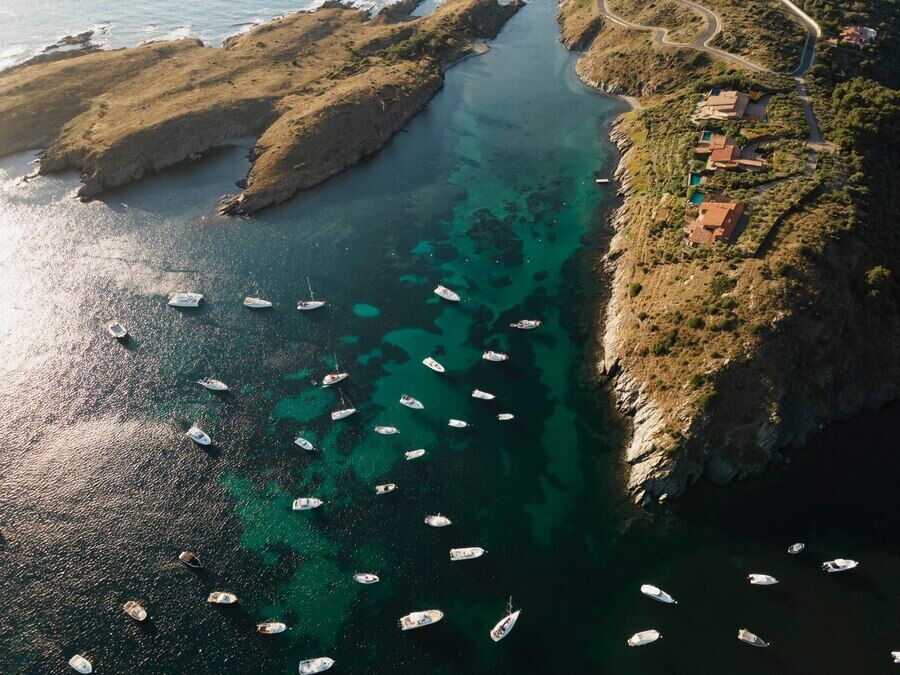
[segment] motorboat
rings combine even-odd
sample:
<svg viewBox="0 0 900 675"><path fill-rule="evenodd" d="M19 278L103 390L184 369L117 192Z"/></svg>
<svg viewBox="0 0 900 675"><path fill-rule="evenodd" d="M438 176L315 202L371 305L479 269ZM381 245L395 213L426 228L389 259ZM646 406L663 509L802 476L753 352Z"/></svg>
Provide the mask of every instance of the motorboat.
<svg viewBox="0 0 900 675"><path fill-rule="evenodd" d="M214 604L219 604L228 605L237 603L238 600L236 595L230 592L214 591L209 594L208 598L208 602Z"/></svg>
<svg viewBox="0 0 900 675"><path fill-rule="evenodd" d="M123 607L126 614L134 620L138 622L144 621L148 615L146 611L138 602L132 600L126 602Z"/></svg>
<svg viewBox="0 0 900 675"><path fill-rule="evenodd" d="M384 435L391 435L398 434L399 430L395 427L391 426L375 426L375 432Z"/></svg>
<svg viewBox="0 0 900 675"><path fill-rule="evenodd" d="M358 411L352 407L348 407L331 412L331 417L332 421L335 421L347 418Z"/></svg>
<svg viewBox="0 0 900 675"><path fill-rule="evenodd" d="M451 418L448 422L448 426L456 428L464 428L468 426L468 423L462 420L454 419Z"/></svg>
<svg viewBox="0 0 900 675"><path fill-rule="evenodd" d="M900 664L900 651L892 651L891 654L894 663L896 663Z"/></svg>
<svg viewBox="0 0 900 675"><path fill-rule="evenodd" d="M328 657L319 657L312 659L306 660L299 662L299 671L300 675L309 675L322 672L328 670L334 665L335 661Z"/></svg>
<svg viewBox="0 0 900 675"><path fill-rule="evenodd" d="M297 437L294 441L295 444L304 449L310 451L314 450L314 445L310 441L306 439L301 437Z"/></svg>
<svg viewBox="0 0 900 675"><path fill-rule="evenodd" d="M409 408L419 410L424 409L424 405L418 400L408 395L404 394L400 398L399 402L403 405Z"/></svg>
<svg viewBox="0 0 900 675"><path fill-rule="evenodd" d="M641 631L636 633L627 640L627 644L632 647L641 646L652 643L661 638L661 634L655 629L651 629L649 630Z"/></svg>
<svg viewBox="0 0 900 675"><path fill-rule="evenodd" d="M801 552L805 549L805 544L800 542L791 545L788 549L788 553L793 555L797 554Z"/></svg>
<svg viewBox="0 0 900 675"><path fill-rule="evenodd" d="M93 671L91 663L84 657L82 655L76 654L68 662L73 669L80 673L89 674Z"/></svg>
<svg viewBox="0 0 900 675"><path fill-rule="evenodd" d="M295 499L291 508L296 511L311 510L320 507L324 502L318 498L310 497L304 497Z"/></svg>
<svg viewBox="0 0 900 675"><path fill-rule="evenodd" d="M768 644L758 636L746 629L740 629L738 633L738 639L752 646L763 648L768 646Z"/></svg>
<svg viewBox="0 0 900 675"><path fill-rule="evenodd" d="M476 389L472 391L471 397L483 400L492 400L497 397L493 394L479 390L480 389Z"/></svg>
<svg viewBox="0 0 900 675"><path fill-rule="evenodd" d="M410 460L421 457L425 454L425 449L416 449L416 450L405 452L406 460Z"/></svg>
<svg viewBox="0 0 900 675"><path fill-rule="evenodd" d="M220 380L210 377L206 377L197 381L197 384L211 391L229 391L229 386Z"/></svg>
<svg viewBox="0 0 900 675"><path fill-rule="evenodd" d="M376 574L372 573L356 573L353 577L356 582L364 585L373 584L379 582L380 578Z"/></svg>
<svg viewBox="0 0 900 675"><path fill-rule="evenodd" d="M269 621L257 624L257 630L260 634L267 635L279 634L285 631L287 627L285 623L281 622Z"/></svg>
<svg viewBox="0 0 900 675"><path fill-rule="evenodd" d="M445 372L445 367L439 363L435 359L428 357L421 362L426 366L436 372L441 373Z"/></svg>
<svg viewBox="0 0 900 675"><path fill-rule="evenodd" d="M442 611L435 609L413 612L400 618L398 623L401 629L405 631L419 628L439 622L444 616Z"/></svg>
<svg viewBox="0 0 900 675"><path fill-rule="evenodd" d="M483 352L482 359L494 362L500 362L508 360L509 357L506 354L490 350Z"/></svg>
<svg viewBox="0 0 900 675"><path fill-rule="evenodd" d="M198 444L206 446L211 444L211 439L203 430L196 426L192 426L186 433L189 438Z"/></svg>
<svg viewBox="0 0 900 675"><path fill-rule="evenodd" d="M502 413L497 415L497 417L499 421L510 421L514 419L514 415L509 413Z"/></svg>
<svg viewBox="0 0 900 675"><path fill-rule="evenodd" d="M438 285L433 292L440 297L446 300L453 302L459 302L461 298L457 293L446 287L442 285Z"/></svg>
<svg viewBox="0 0 900 675"><path fill-rule="evenodd" d="M397 488L396 484L390 483L386 484L376 485L375 491L376 495L381 495L386 494L393 491Z"/></svg>
<svg viewBox="0 0 900 675"><path fill-rule="evenodd" d="M465 548L458 548L450 549L450 561L456 561L469 560L481 557L486 552L483 548L477 547L469 547Z"/></svg>
<svg viewBox="0 0 900 675"><path fill-rule="evenodd" d="M534 329L540 326L542 322L539 320L535 320L523 319L517 322L509 324L510 327L522 330L527 330Z"/></svg>
<svg viewBox="0 0 900 675"><path fill-rule="evenodd" d="M203 294L195 293L175 292L177 293L171 293L168 297L168 305L175 307L197 307L203 298Z"/></svg>
<svg viewBox="0 0 900 675"><path fill-rule="evenodd" d="M106 323L107 330L112 337L121 340L128 336L128 330L117 320L113 320Z"/></svg>
<svg viewBox="0 0 900 675"><path fill-rule="evenodd" d="M829 573L834 573L848 571L858 566L858 562L853 560L843 559L833 559L835 560L828 561L822 564L822 569Z"/></svg>
<svg viewBox="0 0 900 675"><path fill-rule="evenodd" d="M430 515L425 517L424 522L430 526L438 528L447 526L451 525L452 521L448 518L440 514Z"/></svg>
<svg viewBox="0 0 900 675"><path fill-rule="evenodd" d="M299 301L297 305L297 310L306 311L313 310L321 307L325 305L324 301L315 300L309 277L307 277L307 281L310 293L310 300L306 301Z"/></svg>
<svg viewBox="0 0 900 675"><path fill-rule="evenodd" d="M324 387L332 385L343 380L349 376L349 373L341 372L340 371L336 355L335 356L335 371L326 375L322 380L322 386Z"/></svg>
<svg viewBox="0 0 900 675"><path fill-rule="evenodd" d="M498 642L509 634L512 630L522 610L517 610L513 611L512 600L510 596L507 606L507 613L491 630L489 634L491 638L494 642Z"/></svg>
<svg viewBox="0 0 900 675"><path fill-rule="evenodd" d="M757 573L749 574L747 578L752 585L774 585L778 583L777 579L770 575Z"/></svg>
<svg viewBox="0 0 900 675"><path fill-rule="evenodd" d="M199 558L193 553L189 551L182 551L178 557L180 561L188 567L196 569L199 569L203 567L201 562Z"/></svg>
<svg viewBox="0 0 900 675"><path fill-rule="evenodd" d="M249 308L253 309L257 309L272 308L272 302L266 300L258 297L251 297L249 296L244 298L243 305Z"/></svg>
<svg viewBox="0 0 900 675"><path fill-rule="evenodd" d="M641 593L653 599L663 603L672 604L677 604L677 601L673 599L671 595L657 587L649 584L645 584L640 587Z"/></svg>

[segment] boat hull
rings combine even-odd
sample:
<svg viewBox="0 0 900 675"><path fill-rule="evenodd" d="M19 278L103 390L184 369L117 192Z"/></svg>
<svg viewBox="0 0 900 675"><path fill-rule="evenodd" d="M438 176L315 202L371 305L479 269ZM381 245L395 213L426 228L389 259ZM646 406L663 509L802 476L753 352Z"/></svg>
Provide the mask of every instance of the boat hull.
<svg viewBox="0 0 900 675"><path fill-rule="evenodd" d="M520 614L521 610L517 610L501 619L490 632L490 637L494 642L498 642L507 636L512 630Z"/></svg>

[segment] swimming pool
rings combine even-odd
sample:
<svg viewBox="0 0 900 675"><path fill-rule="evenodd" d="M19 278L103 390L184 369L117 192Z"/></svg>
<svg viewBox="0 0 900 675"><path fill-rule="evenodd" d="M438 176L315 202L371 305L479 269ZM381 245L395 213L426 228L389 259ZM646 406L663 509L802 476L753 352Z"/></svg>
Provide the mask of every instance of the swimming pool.
<svg viewBox="0 0 900 675"><path fill-rule="evenodd" d="M694 186L698 185L702 182L703 178L702 174L698 172L689 172L689 185Z"/></svg>
<svg viewBox="0 0 900 675"><path fill-rule="evenodd" d="M691 196L689 201L694 205L698 205L704 201L705 194L696 190Z"/></svg>
<svg viewBox="0 0 900 675"><path fill-rule="evenodd" d="M701 137L701 141L708 141L711 139L712 133L711 131L707 130L702 132Z"/></svg>

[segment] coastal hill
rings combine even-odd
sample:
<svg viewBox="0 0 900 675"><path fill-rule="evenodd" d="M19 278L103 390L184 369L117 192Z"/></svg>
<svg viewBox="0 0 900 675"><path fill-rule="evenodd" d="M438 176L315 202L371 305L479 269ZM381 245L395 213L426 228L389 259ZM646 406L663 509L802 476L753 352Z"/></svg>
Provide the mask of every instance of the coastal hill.
<svg viewBox="0 0 900 675"><path fill-rule="evenodd" d="M86 199L187 159L194 159L209 149L247 138L255 139L250 173L242 183L243 193L227 201L226 211L246 214L290 198L298 190L316 185L384 145L441 88L445 67L475 50L474 40L494 37L522 3L499 4L496 0L446 0L428 17L410 17L417 1L405 0L376 15L331 2L314 12L295 13L264 23L214 49L192 39L156 42L116 51L69 52L58 60L27 63L0 73L0 155L41 147L40 173L76 168L82 173L81 197Z"/></svg>
<svg viewBox="0 0 900 675"><path fill-rule="evenodd" d="M617 174L623 201L612 220L613 238L597 269L612 280L599 320L598 371L610 385L619 410L631 420L632 435L625 453L629 490L637 502L647 504L678 496L700 476L719 484L755 475L784 460L825 424L877 406L900 395L900 292L896 276L900 267L900 198L896 189L900 156L900 55L897 48L900 17L894 0L862 0L850 10L834 0L799 0L794 7L783 0L654 0L641 4L617 0L565 0L558 9L562 42L584 52L575 70L587 84L630 98L635 109L616 120L612 135L622 154Z"/></svg>

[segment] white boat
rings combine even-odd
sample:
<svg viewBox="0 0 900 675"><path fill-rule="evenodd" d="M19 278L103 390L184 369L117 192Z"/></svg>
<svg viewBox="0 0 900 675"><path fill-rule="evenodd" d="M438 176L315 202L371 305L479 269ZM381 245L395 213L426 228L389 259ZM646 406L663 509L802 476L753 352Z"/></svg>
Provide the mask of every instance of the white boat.
<svg viewBox="0 0 900 675"><path fill-rule="evenodd" d="M355 582L366 585L376 583L380 581L378 575L371 573L356 573L353 577Z"/></svg>
<svg viewBox="0 0 900 675"><path fill-rule="evenodd" d="M253 297L249 296L244 298L243 305L247 307L252 309L256 309L271 308L273 303L258 297Z"/></svg>
<svg viewBox="0 0 900 675"><path fill-rule="evenodd" d="M440 610L433 609L414 612L400 618L398 623L401 629L405 631L419 628L439 622L443 618L444 614Z"/></svg>
<svg viewBox="0 0 900 675"><path fill-rule="evenodd" d="M147 611L137 602L132 600L125 603L123 607L124 611L133 619L138 622L144 621L147 617Z"/></svg>
<svg viewBox="0 0 900 675"><path fill-rule="evenodd" d="M900 664L900 651L892 651L891 654L894 663L896 663Z"/></svg>
<svg viewBox="0 0 900 675"><path fill-rule="evenodd" d="M397 488L396 484L390 483L386 484L376 485L375 491L376 495L386 494L393 491Z"/></svg>
<svg viewBox="0 0 900 675"><path fill-rule="evenodd" d="M257 631L261 634L268 635L283 633L287 628L286 623L269 621L257 624Z"/></svg>
<svg viewBox="0 0 900 675"><path fill-rule="evenodd" d="M416 449L416 450L405 452L405 456L406 460L410 460L421 457L425 454L425 449Z"/></svg>
<svg viewBox="0 0 900 675"><path fill-rule="evenodd" d="M438 528L447 526L451 525L452 521L448 518L440 514L430 515L425 517L424 522L430 526Z"/></svg>
<svg viewBox="0 0 900 675"><path fill-rule="evenodd" d="M498 642L511 632L522 610L513 611L511 596L507 605L507 614L490 630L490 637L494 642Z"/></svg>
<svg viewBox="0 0 900 675"><path fill-rule="evenodd" d="M496 398L496 396L490 393L482 391L478 389L472 391L471 397L483 400L492 400Z"/></svg>
<svg viewBox="0 0 900 675"><path fill-rule="evenodd" d="M350 407L341 409L331 412L331 417L332 421L340 420L348 417L352 415L358 411L354 408Z"/></svg>
<svg viewBox="0 0 900 675"><path fill-rule="evenodd" d="M229 386L220 380L210 377L206 377L197 381L198 384L207 389L213 391L229 391Z"/></svg>
<svg viewBox="0 0 900 675"><path fill-rule="evenodd" d="M297 437L294 441L295 444L304 449L310 451L314 450L314 446L311 442L306 439L301 437Z"/></svg>
<svg viewBox="0 0 900 675"><path fill-rule="evenodd" d="M738 635L738 639L746 643L756 647L766 647L769 645L758 636L746 629L740 629Z"/></svg>
<svg viewBox="0 0 900 675"><path fill-rule="evenodd" d="M322 380L322 386L329 386L341 381L349 376L349 373L340 372L337 358L335 354L335 372L327 374Z"/></svg>
<svg viewBox="0 0 900 675"><path fill-rule="evenodd" d="M661 638L660 633L654 629L642 631L636 633L630 638L627 640L627 644L632 647L649 644Z"/></svg>
<svg viewBox="0 0 900 675"><path fill-rule="evenodd" d="M801 552L805 549L805 544L800 542L791 545L788 549L788 554L797 554Z"/></svg>
<svg viewBox="0 0 900 675"><path fill-rule="evenodd" d="M643 584L640 588L641 593L657 601L669 604L677 604L677 601L674 600L671 595L657 587L649 584Z"/></svg>
<svg viewBox="0 0 900 675"><path fill-rule="evenodd" d="M202 564L199 558L193 553L189 551L182 551L178 557L181 562L187 566L191 568L198 569L202 568Z"/></svg>
<svg viewBox="0 0 900 675"><path fill-rule="evenodd" d="M441 373L445 372L445 367L439 363L434 359L430 357L426 357L422 363L429 368L436 372Z"/></svg>
<svg viewBox="0 0 900 675"><path fill-rule="evenodd" d="M446 287L442 285L438 285L433 292L440 297L449 301L456 302L460 302L460 297L457 293Z"/></svg>
<svg viewBox="0 0 900 675"><path fill-rule="evenodd" d="M447 425L456 428L464 428L468 426L468 423L462 420L454 419L450 419Z"/></svg>
<svg viewBox="0 0 900 675"><path fill-rule="evenodd" d="M497 415L497 417L499 421L509 421L514 419L514 415L509 413L502 413Z"/></svg>
<svg viewBox="0 0 900 675"><path fill-rule="evenodd" d="M517 322L509 324L511 328L516 328L522 330L527 330L534 329L540 326L542 322L539 320L535 320L523 319Z"/></svg>
<svg viewBox="0 0 900 675"><path fill-rule="evenodd" d="M600 184L608 184L611 180L607 178L597 178L596 180L595 178L595 183Z"/></svg>
<svg viewBox="0 0 900 675"><path fill-rule="evenodd" d="M109 334L116 339L124 339L128 334L127 329L117 320L107 322L106 326Z"/></svg>
<svg viewBox="0 0 900 675"><path fill-rule="evenodd" d="M490 350L484 352L482 358L489 361L495 362L499 362L507 360L510 358L506 354Z"/></svg>
<svg viewBox="0 0 900 675"><path fill-rule="evenodd" d="M291 508L296 511L309 510L320 507L324 502L317 498L309 497L295 499Z"/></svg>
<svg viewBox="0 0 900 675"><path fill-rule="evenodd" d="M168 305L176 307L197 307L203 298L203 295L198 293L190 293L179 292L175 293L171 293L168 297Z"/></svg>
<svg viewBox="0 0 900 675"><path fill-rule="evenodd" d="M79 673L88 674L93 672L91 663L84 657L76 653L68 662L71 667Z"/></svg>
<svg viewBox="0 0 900 675"><path fill-rule="evenodd" d="M757 573L749 574L747 578L752 585L774 585L778 583L777 579L770 575Z"/></svg>
<svg viewBox="0 0 900 675"><path fill-rule="evenodd" d="M198 444L206 446L211 444L211 439L203 430L196 426L192 426L186 433L189 438Z"/></svg>
<svg viewBox="0 0 900 675"><path fill-rule="evenodd" d="M299 301L297 305L297 309L303 311L313 310L321 307L325 305L324 301L315 300L309 279L307 276L307 281L310 293L310 301Z"/></svg>
<svg viewBox="0 0 900 675"><path fill-rule="evenodd" d="M375 426L375 432L384 435L389 435L398 434L399 430L395 427L391 426Z"/></svg>
<svg viewBox="0 0 900 675"><path fill-rule="evenodd" d="M857 567L859 563L857 561L845 559L833 559L835 560L828 561L822 564L822 569L830 573L834 573L847 571Z"/></svg>
<svg viewBox="0 0 900 675"><path fill-rule="evenodd" d="M208 598L208 602L214 604L223 604L228 605L237 603L237 597L235 594L228 592L214 591L209 594Z"/></svg>
<svg viewBox="0 0 900 675"><path fill-rule="evenodd" d="M486 552L483 548L477 547L468 547L464 548L458 548L450 549L450 560L452 561L471 560L482 556Z"/></svg>
<svg viewBox="0 0 900 675"><path fill-rule="evenodd" d="M310 675L322 672L329 669L334 665L335 661L328 657L319 657L312 659L306 660L299 662L299 671L300 675Z"/></svg>
<svg viewBox="0 0 900 675"><path fill-rule="evenodd" d="M424 409L424 405L418 400L408 395L404 394L400 398L399 402L403 405L409 408L419 410Z"/></svg>

